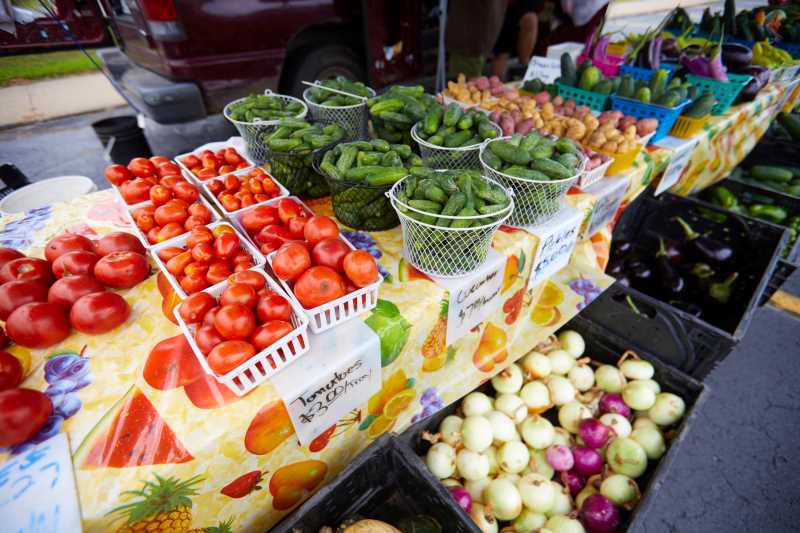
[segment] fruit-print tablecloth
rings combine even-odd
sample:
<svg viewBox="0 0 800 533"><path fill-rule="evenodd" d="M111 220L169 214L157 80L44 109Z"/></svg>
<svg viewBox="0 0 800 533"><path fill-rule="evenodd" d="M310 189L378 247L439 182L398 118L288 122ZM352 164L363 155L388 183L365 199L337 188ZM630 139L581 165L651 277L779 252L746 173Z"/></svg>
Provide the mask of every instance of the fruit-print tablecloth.
<svg viewBox="0 0 800 533"><path fill-rule="evenodd" d="M276 523L312 491L337 474L358 452L383 432L402 430L415 420L456 400L521 356L560 327L613 281L601 272L607 259L610 235L606 230L578 245L569 265L538 287L525 287L537 240L526 232L505 227L497 233L493 246L507 257L501 294L502 305L493 316L449 347L445 345L447 293L401 259L401 234L399 228L384 233L347 233L352 242L376 255L387 280L380 289L378 308L362 318L382 337L382 389L308 445L300 447L282 402L268 382L241 399L204 375L178 328L165 317L176 301L155 273L140 285L121 293L132 306L131 319L120 329L98 337L74 333L60 345L44 350L28 350L16 345L8 349L24 362L27 373L23 386L46 391L53 401L55 413L33 441L42 441L59 432L66 432L70 440L84 527L86 532L131 531L201 531L213 526L219 531L264 531ZM101 191L76 200L0 219L0 245L13 247L39 257L47 240L66 230L93 237L129 226L111 191ZM328 201L310 202L316 212L331 213ZM28 447L25 443L14 449L0 451L0 461Z"/></svg>

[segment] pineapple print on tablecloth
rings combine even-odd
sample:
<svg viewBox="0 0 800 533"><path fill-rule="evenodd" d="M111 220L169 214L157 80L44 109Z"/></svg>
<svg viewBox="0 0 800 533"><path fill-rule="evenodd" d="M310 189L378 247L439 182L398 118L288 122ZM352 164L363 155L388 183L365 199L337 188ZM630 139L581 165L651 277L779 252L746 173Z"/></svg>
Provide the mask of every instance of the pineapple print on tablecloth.
<svg viewBox="0 0 800 533"><path fill-rule="evenodd" d="M196 476L183 481L172 477L164 478L155 473L155 481L145 481L142 489L126 491L122 494L136 496L135 500L119 506L109 513L126 520L125 524L116 529L117 533L129 533L151 531L162 533L185 533L204 530L191 530L192 515L191 511L192 505L191 497L198 494L195 486L203 480L202 476Z"/></svg>
<svg viewBox="0 0 800 533"><path fill-rule="evenodd" d="M441 369L444 365L447 359L448 353L446 345L446 340L449 306L449 299L442 299L440 303L440 309L437 321L423 342L421 349L421 354L425 360L422 367L423 372L431 372Z"/></svg>

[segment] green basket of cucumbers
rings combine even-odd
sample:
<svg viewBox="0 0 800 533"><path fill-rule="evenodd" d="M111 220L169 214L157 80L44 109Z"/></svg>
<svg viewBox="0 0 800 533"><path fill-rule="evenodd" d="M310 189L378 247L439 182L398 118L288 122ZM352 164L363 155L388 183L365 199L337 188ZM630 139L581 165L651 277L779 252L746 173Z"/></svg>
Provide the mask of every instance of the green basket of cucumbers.
<svg viewBox="0 0 800 533"><path fill-rule="evenodd" d="M310 122L298 119L285 119L278 122L274 130L263 135L264 144L267 148L266 153L272 175L292 194L307 198L315 198L329 195L328 182L314 169L314 161L334 145L345 139L347 132L338 124L319 121Z"/></svg>
<svg viewBox="0 0 800 533"><path fill-rule="evenodd" d="M355 229L370 231L386 230L397 226L399 222L397 215L385 193L398 181L409 174L409 168L423 165L420 156L413 153L410 146L403 144L392 144L382 139L375 139L371 141L358 141L337 145L325 153L318 165L318 170L326 179L330 190L332 206L336 217L344 224Z"/></svg>
<svg viewBox="0 0 800 533"><path fill-rule="evenodd" d="M513 194L495 180L481 176L480 171L468 169L448 170L434 170L423 167L412 167L408 176L395 183L388 193L392 205L397 212L402 228L405 258L418 269L430 275L442 277L458 277L475 270L486 260L495 231L510 216L514 209Z"/></svg>
<svg viewBox="0 0 800 533"><path fill-rule="evenodd" d="M375 135L391 143L399 143L412 145L411 130L414 124L424 119L427 112L435 106L440 105L433 96L425 93L422 85L409 86L392 85L378 96L368 99L367 103Z"/></svg>

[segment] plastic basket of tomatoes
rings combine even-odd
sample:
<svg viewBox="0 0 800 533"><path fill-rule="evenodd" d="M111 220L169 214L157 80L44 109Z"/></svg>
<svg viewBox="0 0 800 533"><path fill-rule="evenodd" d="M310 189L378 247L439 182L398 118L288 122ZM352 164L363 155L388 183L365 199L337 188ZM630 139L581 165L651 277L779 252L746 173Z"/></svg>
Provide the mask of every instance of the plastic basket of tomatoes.
<svg viewBox="0 0 800 533"><path fill-rule="evenodd" d="M165 201L163 197L152 194L154 192L161 193L161 185L151 188L151 197L156 196L156 201L152 200L131 206L126 206L126 212L130 220L134 232L146 248L182 235L189 232L193 227L206 225L220 220L220 216L204 197L199 196L190 203L180 198L171 198ZM192 187L198 187L187 182L182 182Z"/></svg>
<svg viewBox="0 0 800 533"><path fill-rule="evenodd" d="M179 155L175 158L179 166L198 183L239 170L249 167L256 166L255 162L246 155L243 140L239 137L233 137L225 141L208 143L188 153Z"/></svg>
<svg viewBox="0 0 800 533"><path fill-rule="evenodd" d="M112 186L115 191L125 204L134 205L148 200L150 188L158 184L167 184L171 185L181 180L186 181L179 166L171 160L163 156L154 156L148 159L141 157L133 158L127 165L113 164L106 167L104 173L106 179Z"/></svg>
<svg viewBox="0 0 800 533"><path fill-rule="evenodd" d="M208 197L212 199L221 212L230 215L234 215L243 209L266 202L273 199L288 196L289 192L272 176L260 167L254 167L237 171L220 178L216 178L206 181L202 185Z"/></svg>
<svg viewBox="0 0 800 533"><path fill-rule="evenodd" d="M275 281L259 267L234 274L226 281L191 295L175 308L174 314L200 364L208 374L241 397L295 360L309 349L308 320L299 306Z"/></svg>
<svg viewBox="0 0 800 533"><path fill-rule="evenodd" d="M231 274L263 265L265 261L264 257L253 244L226 221L221 221L204 226L195 227L188 233L154 246L150 250L151 255L180 298L185 299L187 295L202 291L225 281Z"/></svg>

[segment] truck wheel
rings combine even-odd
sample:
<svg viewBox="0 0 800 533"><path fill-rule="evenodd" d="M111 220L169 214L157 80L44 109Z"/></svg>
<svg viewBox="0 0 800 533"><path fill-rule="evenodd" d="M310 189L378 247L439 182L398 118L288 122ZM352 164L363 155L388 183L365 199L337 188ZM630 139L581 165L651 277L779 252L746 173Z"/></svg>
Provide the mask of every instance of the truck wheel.
<svg viewBox="0 0 800 533"><path fill-rule="evenodd" d="M284 65L288 67L282 80L281 90L299 98L306 87L301 81L308 81L321 80L340 75L344 76L352 80L367 82L363 62L355 51L347 46L339 45L326 45L319 48L300 50L285 60Z"/></svg>

